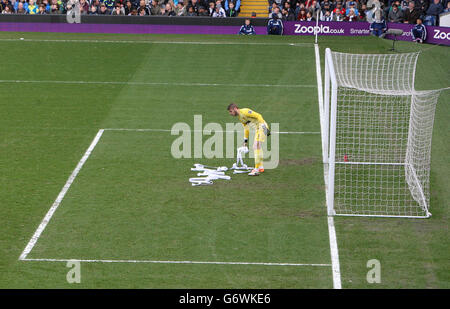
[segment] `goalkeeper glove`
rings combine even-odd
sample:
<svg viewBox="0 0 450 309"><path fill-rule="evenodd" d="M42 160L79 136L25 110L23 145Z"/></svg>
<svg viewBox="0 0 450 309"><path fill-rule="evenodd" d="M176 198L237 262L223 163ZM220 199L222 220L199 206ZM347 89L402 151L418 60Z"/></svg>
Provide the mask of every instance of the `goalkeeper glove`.
<svg viewBox="0 0 450 309"><path fill-rule="evenodd" d="M266 127L266 125L261 126L263 127L264 133L266 136L270 136L271 134L270 130Z"/></svg>

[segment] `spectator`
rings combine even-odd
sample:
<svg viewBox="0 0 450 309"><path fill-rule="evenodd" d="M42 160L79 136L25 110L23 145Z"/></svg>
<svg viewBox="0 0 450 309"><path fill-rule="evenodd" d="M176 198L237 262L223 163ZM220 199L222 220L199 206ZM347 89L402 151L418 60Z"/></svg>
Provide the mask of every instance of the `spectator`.
<svg viewBox="0 0 450 309"><path fill-rule="evenodd" d="M112 10L112 15L118 16L119 15L125 15L125 10L123 6L119 3L116 3L116 4L113 11Z"/></svg>
<svg viewBox="0 0 450 309"><path fill-rule="evenodd" d="M426 12L425 20L424 23L425 25L434 26L439 24L439 16L444 10L443 6L440 1L441 0L433 0L433 1Z"/></svg>
<svg viewBox="0 0 450 309"><path fill-rule="evenodd" d="M209 2L209 6L208 10L209 16L212 16L215 10L215 3L213 2Z"/></svg>
<svg viewBox="0 0 450 309"><path fill-rule="evenodd" d="M151 15L150 10L146 4L145 0L140 0L139 4L139 8L138 6L137 11L138 15L142 16L147 15Z"/></svg>
<svg viewBox="0 0 450 309"><path fill-rule="evenodd" d="M193 6L193 9L196 15L198 15L198 12L200 4L199 5L198 0L191 0L190 5L192 8Z"/></svg>
<svg viewBox="0 0 450 309"><path fill-rule="evenodd" d="M332 21L332 12L330 10L326 10L324 14L321 16L320 21ZM312 17L312 21L316 20L314 19L312 16L311 12L308 12L307 15L307 21L310 21L308 17L309 16L311 16Z"/></svg>
<svg viewBox="0 0 450 309"><path fill-rule="evenodd" d="M209 13L204 6L200 5L202 6L199 6L198 11L198 16L204 16L202 17L209 16L210 16Z"/></svg>
<svg viewBox="0 0 450 309"><path fill-rule="evenodd" d="M51 4L50 5L49 14L60 14L60 12L61 10L59 5L58 5L56 0L52 0Z"/></svg>
<svg viewBox="0 0 450 309"><path fill-rule="evenodd" d="M337 11L332 13L332 21L336 21L341 22L339 21L344 21L345 17L345 15L341 12L343 11L339 10Z"/></svg>
<svg viewBox="0 0 450 309"><path fill-rule="evenodd" d="M108 10L106 11L111 12L113 9L115 4L115 0L102 0L102 4L104 4L107 8Z"/></svg>
<svg viewBox="0 0 450 309"><path fill-rule="evenodd" d="M295 21L295 15L293 11L291 10L289 10L289 11L284 8L282 10L282 20L285 21Z"/></svg>
<svg viewBox="0 0 450 309"><path fill-rule="evenodd" d="M39 10L38 6L36 5L34 0L29 0L28 5L26 12L31 15L33 15L38 14Z"/></svg>
<svg viewBox="0 0 450 309"><path fill-rule="evenodd" d="M306 17L306 21L316 21L311 12L309 11L308 10ZM327 14L328 14L329 20L325 20L325 21L331 21L331 18L330 11L326 11L325 18L323 19L326 19Z"/></svg>
<svg viewBox="0 0 450 309"><path fill-rule="evenodd" d="M297 20L300 21L306 21L307 15L307 13L305 9L301 9L297 17Z"/></svg>
<svg viewBox="0 0 450 309"><path fill-rule="evenodd" d="M383 13L381 9L377 8L374 13L374 20L371 24L370 26L371 34L378 37L384 38L386 30L387 30L387 25L383 15Z"/></svg>
<svg viewBox="0 0 450 309"><path fill-rule="evenodd" d="M317 15L321 8L321 7L318 1L314 0L313 0L310 6L305 6L306 10L312 13L313 17L317 20L318 16Z"/></svg>
<svg viewBox="0 0 450 309"><path fill-rule="evenodd" d="M244 25L242 25L238 34L243 35L255 35L256 33L253 26L252 27L250 19L246 19Z"/></svg>
<svg viewBox="0 0 450 309"><path fill-rule="evenodd" d="M98 11L100 7L100 0L93 0L89 1L91 6L96 6L97 10ZM54 1L59 1L57 0L51 0Z"/></svg>
<svg viewBox="0 0 450 309"><path fill-rule="evenodd" d="M237 17L240 12L241 0L225 0L224 5L225 11L228 11L230 7L230 4L233 3L234 9L237 13L236 15Z"/></svg>
<svg viewBox="0 0 450 309"><path fill-rule="evenodd" d="M190 5L188 8L188 11L186 16L198 16L196 12L194 11L194 7Z"/></svg>
<svg viewBox="0 0 450 309"><path fill-rule="evenodd" d="M415 0L415 6L420 10L423 12L427 12L428 9L430 4L430 1L433 1L431 0Z"/></svg>
<svg viewBox="0 0 450 309"><path fill-rule="evenodd" d="M10 4L2 6L3 10L2 8L1 14L12 14L13 12L13 7Z"/></svg>
<svg viewBox="0 0 450 309"><path fill-rule="evenodd" d="M227 4L228 9L226 9L226 17L236 17L238 13L233 2L229 2L231 3Z"/></svg>
<svg viewBox="0 0 450 309"><path fill-rule="evenodd" d="M400 3L399 9L400 8L404 13L408 8L409 6L409 2L412 0L401 0Z"/></svg>
<svg viewBox="0 0 450 309"><path fill-rule="evenodd" d="M159 15L160 11L160 9L159 5L158 0L151 0L151 4L148 6L146 7L149 9L150 13L149 15Z"/></svg>
<svg viewBox="0 0 450 309"><path fill-rule="evenodd" d="M403 21L403 12L398 8L399 7L395 4L394 3L388 14L388 22L397 23L402 23Z"/></svg>
<svg viewBox="0 0 450 309"><path fill-rule="evenodd" d="M267 27L267 33L270 35L282 35L283 33L283 24L281 20L279 19L277 14L273 13L271 17L271 19L269 19Z"/></svg>
<svg viewBox="0 0 450 309"><path fill-rule="evenodd" d="M416 25L411 29L411 32L413 39L414 42L423 43L426 39L427 32L426 31L426 27L423 25L422 20L423 19L418 18L417 21Z"/></svg>
<svg viewBox="0 0 450 309"><path fill-rule="evenodd" d="M287 11L288 15L292 13L292 15L296 16L295 15L295 14L290 2L286 1L284 4L283 9L285 9Z"/></svg>
<svg viewBox="0 0 450 309"><path fill-rule="evenodd" d="M327 11L332 12L332 9L330 3L328 1L324 1L322 4L321 15L324 16Z"/></svg>
<svg viewBox="0 0 450 309"><path fill-rule="evenodd" d="M446 8L444 9L444 13L446 13L450 12L450 1L448 1L447 4Z"/></svg>
<svg viewBox="0 0 450 309"><path fill-rule="evenodd" d="M315 0L306 0L305 4L304 5L305 9L310 10L312 12L313 12L321 8L319 3Z"/></svg>
<svg viewBox="0 0 450 309"><path fill-rule="evenodd" d="M356 7L356 3L354 1L350 1L349 3L348 1L348 8L346 10L346 16L348 17L351 11L352 9L353 11L352 17L353 16L359 16L359 12L357 8Z"/></svg>
<svg viewBox="0 0 450 309"><path fill-rule="evenodd" d="M415 9L415 5L414 1L410 1L408 4L408 8L404 11L404 23L415 24L418 18L422 15L422 11L416 8Z"/></svg>
<svg viewBox="0 0 450 309"><path fill-rule="evenodd" d="M2 11L3 12L9 4L10 6L11 4L9 0L1 0L0 5L0 11Z"/></svg>
<svg viewBox="0 0 450 309"><path fill-rule="evenodd" d="M337 13L338 11L342 14L340 15L345 15L346 10L345 9L344 7L343 9L342 2L338 1L336 4L336 6L332 12L333 13Z"/></svg>
<svg viewBox="0 0 450 309"><path fill-rule="evenodd" d="M359 11L359 21L367 21L367 17L366 15L367 9L366 4L362 4L361 7L361 9Z"/></svg>
<svg viewBox="0 0 450 309"><path fill-rule="evenodd" d="M212 15L213 18L218 18L218 17L222 18L226 17L226 13L224 9L222 7L220 3L216 3L215 9Z"/></svg>
<svg viewBox="0 0 450 309"><path fill-rule="evenodd" d="M271 6L273 11L274 5L275 5L280 8L281 6L282 8L282 4L283 0L268 0L270 8ZM270 19L270 16L269 17Z"/></svg>
<svg viewBox="0 0 450 309"><path fill-rule="evenodd" d="M277 7L276 6L271 14L269 14L269 18L274 14L276 14L278 19L281 19L282 17L282 15L278 6Z"/></svg>
<svg viewBox="0 0 450 309"><path fill-rule="evenodd" d="M174 10L177 17L178 16L186 16L186 5L185 7L184 2L179 0Z"/></svg>
<svg viewBox="0 0 450 309"><path fill-rule="evenodd" d="M39 3L44 5L45 10L47 14L49 13L50 9L50 5L48 0L41 0Z"/></svg>
<svg viewBox="0 0 450 309"><path fill-rule="evenodd" d="M28 6L28 3L23 0L19 0L14 3L14 11L19 14L25 14L27 10ZM25 13L19 13L17 12L19 8L20 5L21 10L25 11Z"/></svg>
<svg viewBox="0 0 450 309"><path fill-rule="evenodd" d="M98 7L95 5L91 5L88 13L90 15L98 15Z"/></svg>
<svg viewBox="0 0 450 309"><path fill-rule="evenodd" d="M351 22L359 21L359 14L358 16L356 12L357 10L352 8L350 9L349 9L347 14L345 18L344 17L344 21Z"/></svg>
<svg viewBox="0 0 450 309"><path fill-rule="evenodd" d="M170 2L166 4L165 9L165 13L162 15L167 16L176 16L175 11L174 11L172 6L173 4L173 2Z"/></svg>
<svg viewBox="0 0 450 309"><path fill-rule="evenodd" d="M124 7L124 11L125 15L130 15L131 12L134 7L132 2L129 0L127 0Z"/></svg>
<svg viewBox="0 0 450 309"><path fill-rule="evenodd" d="M81 14L87 14L89 11L89 5L86 0L79 0L80 15Z"/></svg>
<svg viewBox="0 0 450 309"><path fill-rule="evenodd" d="M100 6L100 10L99 8L98 13L100 15L110 15L110 11L109 10L105 4L106 3L102 3Z"/></svg>
<svg viewBox="0 0 450 309"><path fill-rule="evenodd" d="M37 14L39 15L43 15L47 14L46 7L44 4L40 4L38 8L39 10Z"/></svg>
<svg viewBox="0 0 450 309"><path fill-rule="evenodd" d="M26 14L26 10L23 2L18 2L16 12L16 14Z"/></svg>

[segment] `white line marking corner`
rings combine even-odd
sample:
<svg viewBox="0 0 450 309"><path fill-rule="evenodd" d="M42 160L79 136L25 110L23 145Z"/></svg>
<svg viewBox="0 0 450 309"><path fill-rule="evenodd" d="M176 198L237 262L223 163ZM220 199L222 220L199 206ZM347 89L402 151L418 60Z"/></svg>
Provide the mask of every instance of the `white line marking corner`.
<svg viewBox="0 0 450 309"><path fill-rule="evenodd" d="M18 260L26 260L26 258L33 248L55 212L61 203L65 195L69 189L84 164L87 160L97 144L101 137L104 131L103 129L100 129L96 135L88 148L69 177L67 181L54 202L43 219L30 240L21 254Z"/></svg>

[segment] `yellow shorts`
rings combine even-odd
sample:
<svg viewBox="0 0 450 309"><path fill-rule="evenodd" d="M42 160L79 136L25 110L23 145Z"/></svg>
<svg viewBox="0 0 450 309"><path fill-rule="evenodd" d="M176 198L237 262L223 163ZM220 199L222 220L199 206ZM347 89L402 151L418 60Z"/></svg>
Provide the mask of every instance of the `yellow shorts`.
<svg viewBox="0 0 450 309"><path fill-rule="evenodd" d="M266 141L266 133L263 127L265 125L267 129L268 128L267 124L261 124L256 128L256 129L254 141L256 144L256 142L260 142L262 143Z"/></svg>

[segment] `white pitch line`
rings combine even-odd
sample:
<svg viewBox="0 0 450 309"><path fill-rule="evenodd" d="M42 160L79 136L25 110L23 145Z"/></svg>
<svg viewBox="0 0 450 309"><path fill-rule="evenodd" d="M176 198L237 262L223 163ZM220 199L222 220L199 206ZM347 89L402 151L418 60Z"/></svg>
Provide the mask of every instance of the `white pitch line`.
<svg viewBox="0 0 450 309"><path fill-rule="evenodd" d="M32 237L21 254L18 260L25 260L27 256L31 251L54 214L57 209L61 203L65 195L81 169L100 139L104 131L103 129L100 129L90 145L70 176L54 202L49 210L40 224Z"/></svg>
<svg viewBox="0 0 450 309"><path fill-rule="evenodd" d="M334 289L342 289L341 280L340 265L339 258L337 242L336 233L334 224L334 220L333 216L328 216L328 225L330 245L331 256L332 262L333 284Z"/></svg>
<svg viewBox="0 0 450 309"><path fill-rule="evenodd" d="M177 261L149 260L118 260L96 259L59 259L37 258L31 259L21 259L24 261L33 261L56 262L62 262L75 261L89 263L145 263L168 264L203 264L226 265L248 265L271 266L302 266L325 267L329 267L333 265L329 264L319 264L297 263L276 263L254 262L237 262L203 261Z"/></svg>
<svg viewBox="0 0 450 309"><path fill-rule="evenodd" d="M150 86L185 86L192 87L190 86L225 87L263 87L270 88L274 87L279 88L316 88L316 85L310 85L298 84L300 85L286 84L287 85L281 84L276 85L274 84L234 84L212 83L193 83L171 82L138 82L116 81L74 81L52 80L0 80L0 83L33 83L56 84L70 84L81 85L85 84L90 85L127 85Z"/></svg>
<svg viewBox="0 0 450 309"><path fill-rule="evenodd" d="M22 39L18 38L16 39L0 39L0 41L10 41L31 42L72 43L108 43L131 44L175 44L198 45L244 45L267 46L289 46L308 47L312 47L314 43L286 43L244 42L210 42L180 41L161 41L139 40L87 40L89 39L80 40L72 39L74 40L66 39L28 39L26 38Z"/></svg>
<svg viewBox="0 0 450 309"><path fill-rule="evenodd" d="M172 132L172 130L168 129L156 129L146 128L142 129L128 128L105 128L102 130L109 131L126 131L147 132ZM310 131L312 132L304 131L305 132L299 131L279 131L281 132L276 131L270 132L273 134L305 134L303 135L312 134L320 134L320 132L316 132ZM198 130L185 130L188 132L201 132L206 134L210 134L214 132L221 133L239 133L236 131L218 131Z"/></svg>
<svg viewBox="0 0 450 309"><path fill-rule="evenodd" d="M333 288L336 289L342 289L340 267L337 240L335 228L334 223L334 219L332 216L328 216L328 225L329 237L330 251L332 266ZM315 44L315 53L318 94L319 106L321 119L321 131L323 131L322 117L323 95L323 89L321 73L320 64L320 57L319 48L318 44ZM327 174L326 165L324 165L324 178L326 201L328 197L328 191Z"/></svg>

